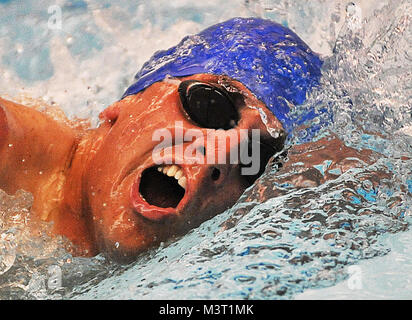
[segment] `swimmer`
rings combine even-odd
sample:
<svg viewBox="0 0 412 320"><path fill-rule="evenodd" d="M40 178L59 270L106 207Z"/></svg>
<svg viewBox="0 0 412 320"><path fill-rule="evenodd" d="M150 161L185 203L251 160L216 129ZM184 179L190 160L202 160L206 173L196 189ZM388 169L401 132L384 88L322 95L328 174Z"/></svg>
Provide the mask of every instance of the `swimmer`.
<svg viewBox="0 0 412 320"><path fill-rule="evenodd" d="M100 114L101 124L96 128L73 127L37 110L0 98L0 188L10 194L22 189L32 193L34 197L32 212L40 220L53 222L53 234L64 236L71 241L70 252L75 255L90 256L103 253L120 262L129 262L138 254L174 236L183 234L208 219L232 206L263 171L270 158L281 153L287 136L295 125L303 124L313 116L310 112L297 120L289 118L289 111L303 103L311 89L320 83L322 60L294 32L272 21L256 18L235 18L208 28L194 36L186 37L175 47L155 53L136 75L134 83L128 88L119 101L115 102ZM165 129L171 132L172 143L169 147L181 146L183 152L191 148L206 156L217 151L216 146L206 139L195 145L190 141L178 140L176 128L185 133L193 129L207 137L213 134L217 140L225 138L228 132L242 138L241 131L259 130L260 169L252 175L243 175L241 162L194 163L177 159L177 153L171 153L168 163L156 163L153 154L161 140L154 138L155 133ZM309 159L302 160L308 168L322 161L322 156L332 160L331 168L338 167L343 172L352 165L345 162L348 156L366 161L371 157L343 145L338 139L330 140L318 140L312 149L318 151ZM297 173L293 181L297 186L320 182L318 177ZM224 158L228 160L233 146L225 150ZM299 160L299 148L290 156ZM286 163L282 170L294 170ZM239 138L236 146L245 142Z"/></svg>

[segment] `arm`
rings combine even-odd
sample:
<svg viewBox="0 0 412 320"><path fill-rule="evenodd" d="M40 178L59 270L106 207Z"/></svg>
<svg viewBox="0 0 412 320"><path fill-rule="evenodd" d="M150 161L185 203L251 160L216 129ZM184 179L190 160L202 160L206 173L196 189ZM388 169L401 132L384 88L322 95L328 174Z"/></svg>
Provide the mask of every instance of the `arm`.
<svg viewBox="0 0 412 320"><path fill-rule="evenodd" d="M257 180L254 187L246 191L238 201L244 203L250 203L250 206L240 208L226 221L222 225L222 229L228 229L235 225L251 208L272 198L280 197L304 188L325 192L315 188L334 180L338 181L340 176L349 170L355 168L359 168L359 172L354 174L354 179L337 182L338 188L344 189L344 197L350 204L354 196L358 198L356 180L361 181L368 180L372 183L371 187L375 189L380 185L385 184L391 177L391 172L379 166L373 165L384 156L368 149L358 150L347 146L337 137L332 135L317 141L293 146L288 151L287 157L276 172L272 174L267 173ZM295 204L298 208L307 200L301 199L302 201ZM317 197L316 192L312 193L308 192L308 196ZM326 188L334 188L333 184ZM393 198L395 206L397 200Z"/></svg>

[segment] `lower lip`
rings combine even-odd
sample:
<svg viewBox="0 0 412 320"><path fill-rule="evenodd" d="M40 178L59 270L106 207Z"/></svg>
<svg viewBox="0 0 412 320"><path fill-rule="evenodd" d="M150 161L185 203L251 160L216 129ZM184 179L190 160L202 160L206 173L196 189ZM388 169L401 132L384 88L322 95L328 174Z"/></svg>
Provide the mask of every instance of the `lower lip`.
<svg viewBox="0 0 412 320"><path fill-rule="evenodd" d="M139 178L132 186L131 191L131 202L133 207L136 212L140 214L144 217L150 220L155 221L160 221L169 218L178 217L177 208L164 208L151 205L144 200L139 192L140 180ZM177 206L180 207L185 199L186 197L186 193L184 197Z"/></svg>

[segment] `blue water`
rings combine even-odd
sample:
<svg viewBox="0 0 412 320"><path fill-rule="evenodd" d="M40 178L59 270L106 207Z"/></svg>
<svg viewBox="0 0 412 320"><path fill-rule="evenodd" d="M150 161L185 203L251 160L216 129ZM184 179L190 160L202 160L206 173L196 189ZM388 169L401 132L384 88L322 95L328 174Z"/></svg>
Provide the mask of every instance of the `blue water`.
<svg viewBox="0 0 412 320"><path fill-rule="evenodd" d="M97 123L97 114L121 95L142 63L156 50L171 47L186 34L198 32L205 27L234 16L260 16L273 19L292 28L316 51L321 53L325 61L321 87L310 95L303 108L315 105L320 112L314 122L323 123L324 109L333 114L333 122L323 127L317 138L334 133L348 145L358 149L367 148L383 154L376 163L349 170L336 179L316 187L298 189L284 182L272 167L246 192L234 207L206 222L183 237L169 242L142 255L130 266L117 266L101 256L93 258L74 258L60 249L58 242L45 243L43 238L31 238L21 225L30 212L30 195L22 193L12 198L0 193L2 219L0 226L0 298L41 299L186 299L209 298L213 299L412 298L410 270L412 261L411 200L412 162L404 157L412 157L411 80L411 5L406 1L355 1L355 5L330 1L211 1L204 3L183 0L173 1L58 1L62 14L61 29L50 28L48 8L56 1L16 1L0 1L0 94L31 104L46 103L61 107L69 116L90 117ZM299 144L305 140L306 132L298 131L288 144ZM392 175L373 187L377 172ZM57 287L50 283L56 269L62 280ZM326 161L314 166L322 175L330 163ZM15 220L5 218L12 212Z"/></svg>

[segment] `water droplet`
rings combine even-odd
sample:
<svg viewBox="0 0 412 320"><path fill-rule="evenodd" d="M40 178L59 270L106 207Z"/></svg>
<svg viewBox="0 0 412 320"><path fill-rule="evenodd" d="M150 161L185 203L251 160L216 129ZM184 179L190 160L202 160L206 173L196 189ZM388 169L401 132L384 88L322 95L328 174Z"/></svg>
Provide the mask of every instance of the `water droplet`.
<svg viewBox="0 0 412 320"><path fill-rule="evenodd" d="M21 44L17 44L16 47L16 49L17 53L21 54L24 50L22 45Z"/></svg>

